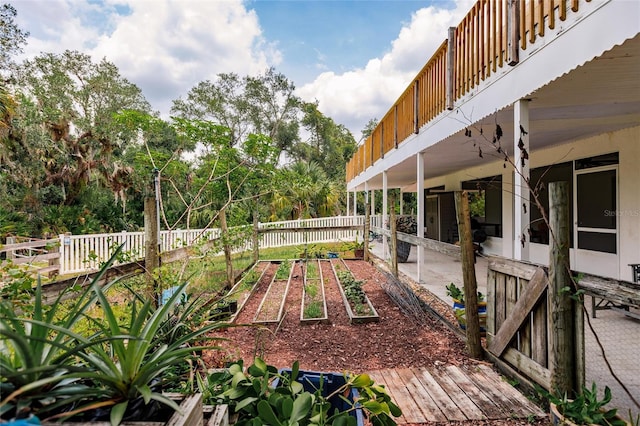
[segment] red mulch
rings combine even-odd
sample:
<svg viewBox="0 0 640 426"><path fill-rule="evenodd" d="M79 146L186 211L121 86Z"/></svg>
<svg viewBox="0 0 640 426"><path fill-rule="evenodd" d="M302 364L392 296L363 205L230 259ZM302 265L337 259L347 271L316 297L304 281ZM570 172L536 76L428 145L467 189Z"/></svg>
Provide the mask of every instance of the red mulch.
<svg viewBox="0 0 640 426"><path fill-rule="evenodd" d="M385 292L381 286L389 277L370 263L362 261L346 261L356 279L365 280L363 288L380 316L380 321L362 324L350 324L338 287L337 281L328 262L323 260L322 265L330 324L300 325L300 304L302 296L302 271L300 265L296 266L287 297L285 308L286 313L280 325L271 325L267 327L247 326L229 328L216 334L229 340L223 344L223 350L206 352L203 358L208 368L222 367L227 362L243 359L248 366L255 356L261 356L267 363L280 368L290 368L295 359L299 361L301 369L338 372L349 371L356 373L379 369L450 364L458 365L475 363L466 355L464 343L458 335L440 322L428 316L421 323L405 315ZM272 264L259 283L253 295L247 302L236 319L236 324L251 324L260 303L277 268L277 264ZM420 288L419 296L441 315L450 319L454 318L449 308L437 298ZM531 424L524 420L481 421L450 423L465 426L475 425L498 426ZM548 424L546 420L532 423L538 425Z"/></svg>

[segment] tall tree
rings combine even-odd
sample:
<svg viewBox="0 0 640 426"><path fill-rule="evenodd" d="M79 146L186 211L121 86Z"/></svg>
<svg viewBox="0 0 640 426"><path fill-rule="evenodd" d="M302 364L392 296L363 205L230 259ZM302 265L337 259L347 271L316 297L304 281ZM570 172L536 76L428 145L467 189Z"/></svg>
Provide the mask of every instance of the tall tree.
<svg viewBox="0 0 640 426"><path fill-rule="evenodd" d="M0 6L0 78L13 64L13 55L21 52L23 43L24 45L29 34L23 31L15 24L14 19L17 15L16 9L11 4L4 4Z"/></svg>
<svg viewBox="0 0 640 426"><path fill-rule="evenodd" d="M356 143L353 137L346 127L337 124L330 118L319 112L317 103L305 103L303 107L304 113L302 124L309 134L307 142L298 145L295 150L294 155L297 159L308 162L314 162L323 168L328 178L332 180L339 181L344 180L345 166L356 150Z"/></svg>
<svg viewBox="0 0 640 426"><path fill-rule="evenodd" d="M114 119L115 114L125 109L136 109L146 111L150 109L139 88L122 77L115 66L105 60L95 64L89 56L77 52L67 51L60 55L44 54L23 63L15 73L17 107L7 137L0 141L3 153L2 162L5 180L10 182L11 194L16 205L35 213L46 205L60 205L82 207L85 191L90 182L117 193L129 184L132 169L120 161L125 146L136 138L137 134L124 132Z"/></svg>
<svg viewBox="0 0 640 426"><path fill-rule="evenodd" d="M235 74L219 74L216 81L203 81L190 90L185 99L178 99L173 102L172 113L184 118L207 121L227 127L231 132L230 145L234 146L246 140L249 134L263 134L271 139L280 152L289 150L298 140L298 116L300 109L300 101L293 93L296 87L285 76L270 68L263 74L255 77L247 76L242 78Z"/></svg>

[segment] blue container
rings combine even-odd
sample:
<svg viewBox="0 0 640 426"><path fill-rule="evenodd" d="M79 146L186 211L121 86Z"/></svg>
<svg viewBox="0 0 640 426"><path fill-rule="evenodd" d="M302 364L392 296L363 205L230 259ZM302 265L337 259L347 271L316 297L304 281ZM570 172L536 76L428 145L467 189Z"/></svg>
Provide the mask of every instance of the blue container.
<svg viewBox="0 0 640 426"><path fill-rule="evenodd" d="M327 396L333 393L346 383L343 374L308 371L300 370L296 381L302 384L305 391L315 393L320 386L320 378L322 375L322 395ZM331 405L329 412L331 416L336 408L341 411L346 411L352 406L343 400L340 395L336 395L328 400ZM363 410L360 406L356 404L356 409L350 412L351 416L356 418L357 426L364 426L364 415ZM349 401L353 402L360 396L356 389L351 388L347 397ZM291 369L281 369L278 373L291 375ZM280 379L276 378L273 383L274 388L280 386Z"/></svg>
<svg viewBox="0 0 640 426"><path fill-rule="evenodd" d="M327 255L327 257L331 259L334 258L339 258L338 253L334 252L328 252Z"/></svg>

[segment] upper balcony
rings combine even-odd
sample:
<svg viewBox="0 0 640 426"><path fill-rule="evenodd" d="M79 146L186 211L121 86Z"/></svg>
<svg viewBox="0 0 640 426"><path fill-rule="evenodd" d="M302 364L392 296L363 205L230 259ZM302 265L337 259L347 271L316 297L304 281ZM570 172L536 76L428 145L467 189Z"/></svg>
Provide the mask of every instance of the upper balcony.
<svg viewBox="0 0 640 426"><path fill-rule="evenodd" d="M597 134L640 125L640 2L620 0L479 0L457 27L450 28L448 36L388 111L348 164L346 171L348 189L382 188L382 171L389 171L389 187L407 188L415 184L415 154L426 150L430 156L425 165L425 178L440 176L478 164L478 151L467 146L466 127L492 131L499 122L506 136L513 131L512 104L521 99L531 99L531 126L536 136L531 142L532 150L564 143Z"/></svg>

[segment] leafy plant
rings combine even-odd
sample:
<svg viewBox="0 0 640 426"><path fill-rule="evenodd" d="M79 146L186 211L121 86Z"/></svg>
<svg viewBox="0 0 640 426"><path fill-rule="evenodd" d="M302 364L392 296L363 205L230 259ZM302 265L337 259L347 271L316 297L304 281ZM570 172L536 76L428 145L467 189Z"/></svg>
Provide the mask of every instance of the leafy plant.
<svg viewBox="0 0 640 426"><path fill-rule="evenodd" d="M10 418L24 412L30 412L42 418L68 418L90 411L108 416L113 424L120 424L133 400L139 400L146 406L152 401L178 409L177 404L162 394L162 379L165 372L185 362L194 349L191 345L203 338L206 333L221 325L208 319L209 306L198 298L188 303L179 305L186 283L182 284L162 306L154 308L151 301L134 292L130 311L124 325L101 287L97 283L109 265L105 265L92 284L63 309L63 292L50 306L46 306L41 285L36 286L33 312L28 319L10 301L4 300L0 303L0 366L3 378L0 384L4 399L0 404L0 417ZM88 336L76 332L77 325L82 318L89 320L96 331ZM102 318L92 318L85 314L97 301L102 311ZM214 349L214 345L200 348ZM118 282L113 280L107 287Z"/></svg>
<svg viewBox="0 0 640 426"><path fill-rule="evenodd" d="M617 409L607 410L603 407L611 401L611 391L609 387L605 386L603 399L599 399L596 385L593 381L591 389L583 386L582 393L577 395L574 399L569 399L566 393L559 397L549 393L545 395L557 408L560 413L567 419L572 421L580 425L586 425L590 424L616 426L625 426L626 422L616 417Z"/></svg>
<svg viewBox="0 0 640 426"><path fill-rule="evenodd" d="M5 397L0 404L0 416L16 415L25 409L32 411L54 409L63 404L69 404L82 398L87 387L78 383L78 378L71 373L86 372L86 367L75 364L76 356L86 348L82 337L75 333L76 324L84 317L85 313L95 302L96 298L91 291L91 286L78 294L78 288L71 287L60 293L50 306L47 303L39 279L32 298L33 308L25 311L23 304L4 297L0 302L0 370L4 379L0 382L0 394ZM105 265L96 277L94 283L101 279L109 265ZM52 397L54 402L43 402L45 395ZM63 401L56 401L56 397L61 394L66 395ZM64 300L71 294L75 296L70 298L70 304L65 304Z"/></svg>
<svg viewBox="0 0 640 426"><path fill-rule="evenodd" d="M464 292L459 288L452 282L446 286L446 294L453 299L458 301L462 304L465 304L464 297ZM478 302L485 302L485 296L482 292L477 292Z"/></svg>
<svg viewBox="0 0 640 426"><path fill-rule="evenodd" d="M205 404L228 404L239 416L237 425L312 425L355 425L355 418L349 414L359 405L367 414L372 425L379 426L395 425L393 418L401 415L401 411L391 400L384 387L375 384L367 374L356 375L344 374L344 383L331 393L323 392L323 380L321 375L319 385L311 392L306 390L303 384L297 381L299 374L299 366L297 360L289 373L279 373L275 367L268 365L260 358L256 358L253 364L244 371L242 362L235 363L226 369L206 376L198 376L198 387L203 396ZM345 401L346 408L330 411L330 400L336 397ZM357 401L349 401L341 396L348 393L350 389L356 389L360 395ZM273 387L273 379L278 380L278 387Z"/></svg>
<svg viewBox="0 0 640 426"><path fill-rule="evenodd" d="M305 306L305 307L303 315L305 316L303 317L309 319L314 318L319 318L322 316L323 312L322 306L321 302L317 301L314 301Z"/></svg>
<svg viewBox="0 0 640 426"><path fill-rule="evenodd" d="M351 241L343 242L341 248L342 246L342 251L353 251L364 248L364 240L360 242L357 236L356 237L355 241Z"/></svg>
<svg viewBox="0 0 640 426"><path fill-rule="evenodd" d="M349 301L355 304L364 303L366 300L366 295L362 288L363 281L355 279L352 274L348 271L338 271L338 277L340 282L343 288L345 295Z"/></svg>
<svg viewBox="0 0 640 426"><path fill-rule="evenodd" d="M291 265L289 261L283 261L279 265L275 275L275 279L278 280L285 280L289 278L290 269Z"/></svg>

